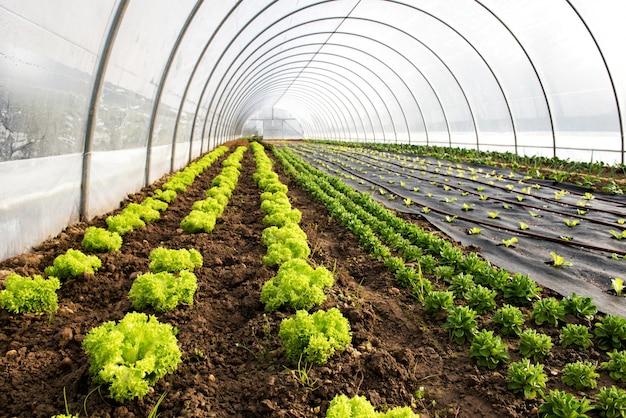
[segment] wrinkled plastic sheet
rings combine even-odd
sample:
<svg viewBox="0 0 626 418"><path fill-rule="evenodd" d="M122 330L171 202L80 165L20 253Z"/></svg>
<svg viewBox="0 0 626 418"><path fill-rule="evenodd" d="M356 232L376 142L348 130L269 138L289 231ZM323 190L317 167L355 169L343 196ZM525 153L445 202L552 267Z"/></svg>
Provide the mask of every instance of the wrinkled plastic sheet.
<svg viewBox="0 0 626 418"><path fill-rule="evenodd" d="M626 219L626 197L594 193L594 198L589 200L582 198L588 190L572 185L532 179L523 180L524 174L485 166L453 163L428 157L387 152L374 155L351 148L340 150L318 146L299 155L316 167L336 176L357 190L371 194L375 200L392 209L424 217L437 229L462 245L479 247L482 255L493 264L510 272L528 275L541 285L568 297L573 293L583 296L591 296L600 311L626 317L626 299L610 293L612 278L625 278L626 260L626 240L616 240L609 231L619 234L625 226L618 223L618 219ZM572 266L554 267L551 252L563 257ZM518 242L506 248L502 241L516 237ZM580 221L577 226L568 226L564 219ZM468 234L468 230L475 227L481 228L480 234ZM520 228L520 221L529 226L524 232ZM499 212L498 218L490 219L490 213ZM488 196L487 200L480 200L480 194ZM619 260L611 259L614 253L619 256ZM475 172L476 180L472 180L471 172ZM424 212L424 207L431 209L429 213ZM407 206L406 198L412 200ZM583 201L585 206L576 206ZM583 216L579 210L587 211Z"/></svg>

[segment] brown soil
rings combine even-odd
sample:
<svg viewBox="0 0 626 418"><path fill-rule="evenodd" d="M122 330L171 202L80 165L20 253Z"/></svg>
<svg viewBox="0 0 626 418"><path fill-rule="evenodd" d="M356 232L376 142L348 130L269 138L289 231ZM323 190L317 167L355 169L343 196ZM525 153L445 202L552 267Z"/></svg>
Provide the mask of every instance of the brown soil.
<svg viewBox="0 0 626 418"><path fill-rule="evenodd" d="M305 369L288 361L277 337L280 321L293 312L265 313L259 298L263 283L276 272L261 262L266 249L260 241L263 228L258 189L251 178L255 168L251 150L245 154L240 181L224 214L212 234L185 234L178 225L196 200L202 199L214 176L221 170L221 160L200 176L185 194L180 194L158 221L125 236L122 251L101 255L103 266L96 274L66 281L59 292L59 310L54 316L12 315L0 310L0 417L48 417L66 412L62 393L65 389L70 413L101 417L147 417L162 393L168 393L158 410L161 417L323 417L331 399L337 394L364 395L377 407L411 405L424 416L455 417L528 417L540 401L523 401L506 390L503 366L491 372L478 367L469 356L469 347L450 343L442 326L443 318L429 318L407 290L395 288L395 279L383 266L360 249L355 238L335 221L324 208L283 175L293 206L303 211L301 224L309 239L313 262L335 270L335 284L322 308L338 307L352 324L353 345L324 366ZM148 271L148 253L158 246L199 249L205 259L203 267L196 269L198 288L194 304L158 316L160 320L176 326L183 359L176 372L161 379L144 399L118 404L110 399L105 387L98 391L89 374L88 359L80 344L88 330L107 321L120 319L132 309L127 295L136 274ZM68 248L80 249L85 223L68 228L33 251L0 263L1 277L12 271L24 275L39 274ZM580 353L558 349L545 368L554 375L565 362L581 358L599 359L599 352ZM166 179L128 198L139 202ZM94 220L88 225L105 226L103 217ZM517 360L513 342L509 342L512 360ZM423 386L424 398L416 399L415 392ZM604 374L598 385L611 385ZM553 386L562 387L555 376Z"/></svg>

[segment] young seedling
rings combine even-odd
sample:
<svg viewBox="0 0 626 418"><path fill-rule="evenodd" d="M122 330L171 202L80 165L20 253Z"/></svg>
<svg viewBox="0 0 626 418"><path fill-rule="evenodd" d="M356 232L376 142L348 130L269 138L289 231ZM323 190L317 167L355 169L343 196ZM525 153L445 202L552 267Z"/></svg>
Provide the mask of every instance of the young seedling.
<svg viewBox="0 0 626 418"><path fill-rule="evenodd" d="M481 330L475 334L470 347L470 357L476 357L479 365L487 367L490 369L495 369L499 363L509 363L509 357L506 344L502 342L501 338L498 336L494 336L493 331Z"/></svg>
<svg viewBox="0 0 626 418"><path fill-rule="evenodd" d="M524 201L524 197L519 195L517 195L516 198L519 201L517 202L521 202Z"/></svg>
<svg viewBox="0 0 626 418"><path fill-rule="evenodd" d="M529 226L523 222L520 222L519 225L520 230L525 230L529 229Z"/></svg>
<svg viewBox="0 0 626 418"><path fill-rule="evenodd" d="M475 235L480 234L481 230L482 232L481 228L477 227L472 227L467 230L467 233L470 235Z"/></svg>
<svg viewBox="0 0 626 418"><path fill-rule="evenodd" d="M489 199L489 197L490 196L481 194L480 193L479 198L481 201L485 201Z"/></svg>
<svg viewBox="0 0 626 418"><path fill-rule="evenodd" d="M590 389L595 389L597 385L596 379L600 376L596 371L596 366L588 361L583 362L579 361L566 364L563 369L562 381L569 386L571 386L577 390Z"/></svg>
<svg viewBox="0 0 626 418"><path fill-rule="evenodd" d="M541 325L546 322L554 326L558 326L559 322L565 322L565 313L563 305L553 297L541 299L535 302L530 318L538 325Z"/></svg>
<svg viewBox="0 0 626 418"><path fill-rule="evenodd" d="M506 380L509 390L518 393L522 393L525 399L534 399L538 396L543 396L548 376L544 373L543 364L532 364L529 359L524 358L519 361L510 364Z"/></svg>
<svg viewBox="0 0 626 418"><path fill-rule="evenodd" d="M474 209L475 204L470 204L464 203L463 206L463 210L466 211L470 211Z"/></svg>
<svg viewBox="0 0 626 418"><path fill-rule="evenodd" d="M422 208L422 212L425 213L430 213L431 211L431 209L425 206Z"/></svg>
<svg viewBox="0 0 626 418"><path fill-rule="evenodd" d="M551 263L554 267L567 267L572 266L572 263L568 261L565 261L564 257L563 257L559 255L554 252L551 252L552 259L553 259Z"/></svg>
<svg viewBox="0 0 626 418"><path fill-rule="evenodd" d="M407 207L411 207L410 206L413 202L410 198L407 198L403 199L404 202Z"/></svg>
<svg viewBox="0 0 626 418"><path fill-rule="evenodd" d="M615 278L611 279L611 286L612 288L615 292L617 296L622 296L624 291L624 280L620 278Z"/></svg>
<svg viewBox="0 0 626 418"><path fill-rule="evenodd" d="M536 218L542 217L541 215L532 211L529 211L530 216L533 217L538 217Z"/></svg>
<svg viewBox="0 0 626 418"><path fill-rule="evenodd" d="M576 399L573 394L558 390L551 390L549 394L545 398L545 402L539 406L538 411L540 417L565 417L588 418L587 412L593 409L593 406L590 401L583 397L581 400Z"/></svg>
<svg viewBox="0 0 626 418"><path fill-rule="evenodd" d="M623 230L619 233L618 234L615 230L611 230L609 231L614 239L622 241L621 240L625 238L626 238L626 230Z"/></svg>
<svg viewBox="0 0 626 418"><path fill-rule="evenodd" d="M539 333L533 329L527 329L520 334L519 349L522 356L526 358L530 358L537 361L546 356L550 351L553 346L550 336L545 334Z"/></svg>
<svg viewBox="0 0 626 418"><path fill-rule="evenodd" d="M500 218L499 217L499 212L495 211L496 212L488 212L488 217L492 219Z"/></svg>
<svg viewBox="0 0 626 418"><path fill-rule="evenodd" d="M584 350L593 346L592 335L586 326L581 324L580 325L574 324L567 324L561 329L561 333L559 339L562 346L565 347L572 345L579 350Z"/></svg>
<svg viewBox="0 0 626 418"><path fill-rule="evenodd" d="M449 223L453 223L457 218L457 216L454 216L446 215L445 220Z"/></svg>
<svg viewBox="0 0 626 418"><path fill-rule="evenodd" d="M506 248L513 247L515 243L517 243L519 238L513 237L509 239L502 239L502 243Z"/></svg>
<svg viewBox="0 0 626 418"><path fill-rule="evenodd" d="M587 210L577 209L577 214L583 216L581 215L585 215L588 211Z"/></svg>
<svg viewBox="0 0 626 418"><path fill-rule="evenodd" d="M513 335L520 335L522 332L522 326L524 323L524 319L523 314L519 308L505 303L501 308L496 311L492 321L501 327L501 333L506 336Z"/></svg>
<svg viewBox="0 0 626 418"><path fill-rule="evenodd" d="M571 227L575 227L575 226L579 225L580 221L581 220L575 219L573 219L571 220L567 218L565 218L564 221L567 226L571 228Z"/></svg>
<svg viewBox="0 0 626 418"><path fill-rule="evenodd" d="M419 193L420 188L419 187L415 187L414 186L413 191L417 193L418 191Z"/></svg>

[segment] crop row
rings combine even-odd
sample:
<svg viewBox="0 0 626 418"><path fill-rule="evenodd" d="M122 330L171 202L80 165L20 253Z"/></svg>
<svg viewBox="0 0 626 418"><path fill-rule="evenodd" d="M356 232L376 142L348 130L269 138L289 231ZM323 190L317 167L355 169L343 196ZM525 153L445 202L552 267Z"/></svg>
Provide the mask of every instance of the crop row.
<svg viewBox="0 0 626 418"><path fill-rule="evenodd" d="M572 394L556 390L545 393L547 378L540 363L532 364L529 360L537 361L545 357L553 346L550 336L538 332L533 328L521 329L527 323L519 306L531 305L529 319L536 326L558 326L566 322L566 314L576 317L578 322L592 323L596 310L591 299L575 295L560 301L550 297L539 298L541 289L529 278L520 274L511 274L493 267L474 252L467 255L447 241L397 217L373 201L369 195L356 192L338 179L310 167L286 149L274 149L275 153L290 174L314 197L326 205L332 215L353 232L363 247L380 260L394 273L399 284L411 288L413 295L421 302L425 310L436 317L440 313L447 316L443 326L448 331L450 340L462 344L470 342L470 357L475 357L479 365L494 368L509 362L508 346L492 331L478 329L478 314L493 314L491 322L504 335L518 337L517 350L523 359L509 365L506 378L510 389L529 399L539 395L545 399L539 410L548 413L555 408L575 410L583 416L590 407L590 402L585 398L578 400ZM563 346L572 345L583 351L595 343L599 349L610 351L601 365L617 383L626 381L626 350L626 319L608 315L596 322L592 337L586 325L574 323L563 326L559 339ZM562 381L576 389L594 389L598 375L595 364L586 361L566 364L562 371ZM603 410L609 416L622 416L626 394L621 388L602 388L596 397L595 407ZM496 310L496 296L501 297L506 303ZM392 251L397 252L400 256L393 256ZM434 290L438 285L444 290ZM610 413L619 405L616 413Z"/></svg>
<svg viewBox="0 0 626 418"><path fill-rule="evenodd" d="M298 225L302 214L296 209L292 208L287 195L288 188L280 180L272 168L272 162L267 156L262 145L252 142L257 170L253 177L258 186L263 192L261 196L261 208L264 213L263 223L269 226L263 231L263 242L268 248L268 254L263 258L266 264L280 266L276 275L264 284L260 298L266 310L272 312L283 307L289 307L296 310L295 316L283 319L280 326L279 337L286 350L289 359L297 363L300 370L307 370L307 364L325 365L333 354L343 352L351 342L351 335L349 322L335 306L327 311L318 310L311 314L307 312L326 301L325 291L334 283L333 274L323 266L312 268L307 260L310 253L306 234ZM419 417L408 407L391 408L385 412L377 412L366 397L360 396L349 398L341 393L332 400L325 416L331 418L347 418L359 416L378 417L397 417L414 418ZM305 362L302 369L301 362Z"/></svg>

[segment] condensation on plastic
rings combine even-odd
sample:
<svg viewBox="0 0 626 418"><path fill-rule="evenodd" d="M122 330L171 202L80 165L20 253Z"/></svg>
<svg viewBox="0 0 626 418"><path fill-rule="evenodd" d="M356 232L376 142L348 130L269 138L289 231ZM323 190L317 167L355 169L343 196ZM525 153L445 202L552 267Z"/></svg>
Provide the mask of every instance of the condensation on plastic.
<svg viewBox="0 0 626 418"><path fill-rule="evenodd" d="M24 250L82 217L89 218L115 208L126 195L225 142L248 133L274 138L306 138L457 146L614 163L624 161L624 115L626 111L626 60L621 42L626 36L626 2L619 0L556 0L552 1L492 0L340 0L240 0L215 1L201 0L128 0L103 75L104 82L96 109L91 164L87 165L88 213L79 213L88 103L95 86L96 66L121 0L0 0L0 228L0 260Z"/></svg>

